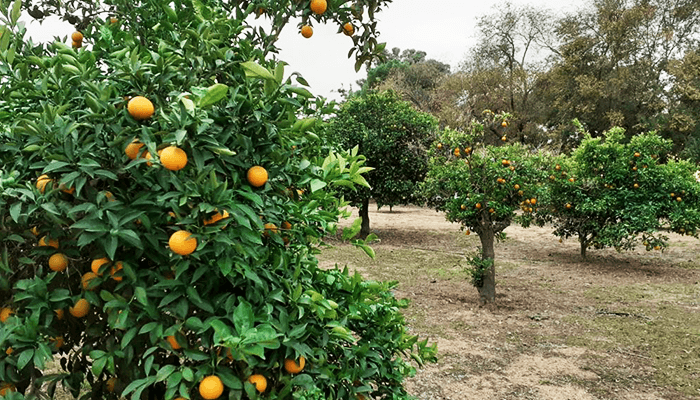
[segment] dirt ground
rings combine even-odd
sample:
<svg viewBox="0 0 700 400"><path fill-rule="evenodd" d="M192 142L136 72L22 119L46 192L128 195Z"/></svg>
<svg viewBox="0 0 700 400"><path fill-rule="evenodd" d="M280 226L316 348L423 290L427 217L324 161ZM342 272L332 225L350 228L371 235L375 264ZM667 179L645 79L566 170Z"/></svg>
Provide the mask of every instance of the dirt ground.
<svg viewBox="0 0 700 400"><path fill-rule="evenodd" d="M412 304L405 312L411 331L438 343L439 362L425 366L406 383L408 391L421 400L522 399L580 400L597 399L643 400L700 398L700 255L700 240L671 234L671 246L664 252L646 252L643 248L621 254L611 250L590 250L586 261L580 258L578 242L571 240L560 243L547 227L522 229L513 225L506 230L507 240L496 244L497 286L497 308L490 310L478 307L477 292L469 283L465 257L479 245L476 235L465 236L456 225L446 221L443 214L427 208L405 207L383 208L379 211L371 207L369 223L381 241L372 245L378 255L372 261L360 251L336 240L329 240L334 247L324 251L320 258L322 266L347 265L371 279L400 281L396 296L409 298Z"/></svg>

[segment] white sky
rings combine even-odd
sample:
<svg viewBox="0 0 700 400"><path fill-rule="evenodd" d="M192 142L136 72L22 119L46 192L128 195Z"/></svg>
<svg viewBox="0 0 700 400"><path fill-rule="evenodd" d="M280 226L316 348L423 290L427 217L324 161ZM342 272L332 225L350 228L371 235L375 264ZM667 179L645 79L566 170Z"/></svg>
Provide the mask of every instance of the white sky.
<svg viewBox="0 0 700 400"><path fill-rule="evenodd" d="M379 35L378 42L387 42L387 48L413 49L425 51L428 57L451 65L454 71L467 52L475 43L477 18L492 11L494 6L504 0L394 0L388 7L377 14ZM359 89L354 82L367 76L364 68L356 74L354 70L354 58L348 59L347 54L352 45L351 39L341 33L337 33L338 26L314 24L314 35L308 39L302 37L297 30L298 21L292 20L285 28L278 43L281 52L279 58L289 64L286 73L299 72L310 84L312 93L333 99L339 99L338 87ZM33 25L28 28L30 36L36 41L50 41L54 35L69 36L73 29L69 24L54 20L45 22L42 26ZM562 12L571 11L581 6L583 2L570 0L510 0L515 5L527 4Z"/></svg>

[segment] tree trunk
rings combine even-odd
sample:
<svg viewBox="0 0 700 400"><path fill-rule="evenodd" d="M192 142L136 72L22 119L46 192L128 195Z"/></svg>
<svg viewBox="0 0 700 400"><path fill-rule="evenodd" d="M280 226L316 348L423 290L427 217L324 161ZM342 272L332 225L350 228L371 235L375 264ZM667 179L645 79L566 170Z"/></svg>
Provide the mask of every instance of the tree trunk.
<svg viewBox="0 0 700 400"><path fill-rule="evenodd" d="M481 287L477 287L480 296L479 300L481 305L495 304L495 263L492 263L491 267L484 273ZM490 231L483 232L479 235L482 247L482 260L495 258L494 243L494 233Z"/></svg>
<svg viewBox="0 0 700 400"><path fill-rule="evenodd" d="M362 239L366 238L370 233L369 207L369 197L363 201L363 202L359 210L359 215L362 220L360 235Z"/></svg>
<svg viewBox="0 0 700 400"><path fill-rule="evenodd" d="M583 259L586 259L586 254L587 246L588 246L585 240L580 240L580 253Z"/></svg>

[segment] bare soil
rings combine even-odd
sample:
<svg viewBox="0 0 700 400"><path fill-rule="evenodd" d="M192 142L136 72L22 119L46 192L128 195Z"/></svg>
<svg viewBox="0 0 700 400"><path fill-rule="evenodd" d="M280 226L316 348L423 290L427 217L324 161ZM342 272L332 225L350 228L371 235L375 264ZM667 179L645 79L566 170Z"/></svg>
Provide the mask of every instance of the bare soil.
<svg viewBox="0 0 700 400"><path fill-rule="evenodd" d="M581 259L578 242L571 240L560 243L547 227L522 229L513 225L506 230L507 240L496 244L497 288L497 307L489 309L479 307L476 289L468 281L466 257L479 246L476 235L465 236L458 225L447 222L442 214L426 208L414 207L370 208L371 228L381 239L372 245L377 255L373 261L360 251L335 239L328 241L334 246L320 255L322 266L347 265L371 279L400 281L396 297L410 298L411 304L405 313L411 332L438 343L439 362L425 366L406 383L408 391L420 400L521 399L613 399L636 400L700 398L700 243L697 239L670 234L671 246L664 252L646 252L643 248L621 254L611 250L589 250L587 261Z"/></svg>

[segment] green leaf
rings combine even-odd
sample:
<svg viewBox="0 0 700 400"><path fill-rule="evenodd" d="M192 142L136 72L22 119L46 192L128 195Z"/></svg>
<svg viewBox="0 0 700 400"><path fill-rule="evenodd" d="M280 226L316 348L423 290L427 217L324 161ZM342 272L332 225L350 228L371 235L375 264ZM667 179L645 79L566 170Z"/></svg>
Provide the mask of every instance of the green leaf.
<svg viewBox="0 0 700 400"><path fill-rule="evenodd" d="M10 215L14 222L17 223L21 212L21 208L22 204L23 203L17 202L10 207L9 212L10 210Z"/></svg>
<svg viewBox="0 0 700 400"><path fill-rule="evenodd" d="M248 61L240 64L245 71L246 77L259 78L267 80L275 81L275 78L271 72L265 68L253 61Z"/></svg>
<svg viewBox="0 0 700 400"><path fill-rule="evenodd" d="M156 375L156 381L159 382L163 381L169 377L170 375L174 373L177 367L176 366L171 364L166 364L168 365L165 365L159 369Z"/></svg>
<svg viewBox="0 0 700 400"><path fill-rule="evenodd" d="M22 369L30 362L34 354L34 350L32 349L27 349L22 352L19 356L17 362L17 368L21 370Z"/></svg>
<svg viewBox="0 0 700 400"><path fill-rule="evenodd" d="M323 188L327 185L326 182L322 181L318 179L314 179L310 181L311 192L315 192Z"/></svg>
<svg viewBox="0 0 700 400"><path fill-rule="evenodd" d="M95 376L99 376L102 372L109 358L105 357L99 357L101 358L93 359L92 367L92 371Z"/></svg>
<svg viewBox="0 0 700 400"><path fill-rule="evenodd" d="M21 5L22 1L20 0L16 0L13 5L11 13L11 21L12 25L16 24L21 14Z"/></svg>
<svg viewBox="0 0 700 400"><path fill-rule="evenodd" d="M356 236L360 231L361 230L362 218L358 218L354 220L352 225L343 229L342 238L344 240L348 240Z"/></svg>
<svg viewBox="0 0 700 400"><path fill-rule="evenodd" d="M209 87L207 91L203 97L199 101L199 107L205 108L214 104L225 98L228 90L228 86L224 84L217 83Z"/></svg>
<svg viewBox="0 0 700 400"><path fill-rule="evenodd" d="M254 315L252 307L249 303L244 300L236 307L233 316L233 320L234 326L239 335L248 330L253 326L254 322Z"/></svg>
<svg viewBox="0 0 700 400"><path fill-rule="evenodd" d="M142 305L147 306L148 304L148 300L146 290L142 287L138 286L134 289L134 293L136 298Z"/></svg>

